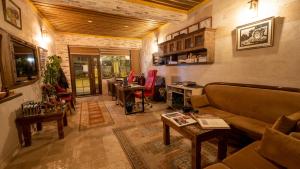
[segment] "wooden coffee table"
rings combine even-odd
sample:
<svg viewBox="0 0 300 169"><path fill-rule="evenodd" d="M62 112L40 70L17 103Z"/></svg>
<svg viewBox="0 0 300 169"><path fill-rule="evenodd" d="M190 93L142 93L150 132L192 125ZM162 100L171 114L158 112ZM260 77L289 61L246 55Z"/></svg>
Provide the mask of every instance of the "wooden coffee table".
<svg viewBox="0 0 300 169"><path fill-rule="evenodd" d="M230 130L231 129L214 129L212 130L202 129L198 123L182 127L177 126L172 122L168 119L164 117L160 117L163 123L163 137L165 146L170 144L170 127L175 130L181 134L185 137L191 140L192 151L191 156L192 169L200 169L201 167L201 143L210 139L217 138L218 140L218 158L219 160L223 160L226 156L227 152L227 136Z"/></svg>

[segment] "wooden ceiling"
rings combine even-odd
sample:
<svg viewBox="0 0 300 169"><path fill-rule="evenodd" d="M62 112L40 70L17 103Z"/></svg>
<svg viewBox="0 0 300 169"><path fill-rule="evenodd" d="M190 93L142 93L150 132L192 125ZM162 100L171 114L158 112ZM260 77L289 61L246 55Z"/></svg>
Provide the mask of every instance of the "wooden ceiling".
<svg viewBox="0 0 300 169"><path fill-rule="evenodd" d="M88 34L104 36L127 37L137 38L141 38L149 32L166 23L160 21L156 21L147 19L141 19L130 17L99 12L75 7L47 4L49 3L43 3L32 0L34 4L40 12L50 23L58 32L66 32L84 34Z"/></svg>
<svg viewBox="0 0 300 169"><path fill-rule="evenodd" d="M175 8L183 10L189 10L200 3L204 1L205 0L142 0L144 1L154 3L161 5L162 5Z"/></svg>

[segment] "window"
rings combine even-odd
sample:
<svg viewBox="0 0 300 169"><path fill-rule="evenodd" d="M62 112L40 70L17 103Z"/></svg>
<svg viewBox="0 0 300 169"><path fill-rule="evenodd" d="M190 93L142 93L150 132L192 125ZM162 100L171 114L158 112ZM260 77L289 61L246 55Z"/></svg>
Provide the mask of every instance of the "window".
<svg viewBox="0 0 300 169"><path fill-rule="evenodd" d="M128 76L129 73L131 68L130 63L130 56L101 56L102 77L104 79L113 78L111 77L116 77L121 78L119 77L124 77Z"/></svg>

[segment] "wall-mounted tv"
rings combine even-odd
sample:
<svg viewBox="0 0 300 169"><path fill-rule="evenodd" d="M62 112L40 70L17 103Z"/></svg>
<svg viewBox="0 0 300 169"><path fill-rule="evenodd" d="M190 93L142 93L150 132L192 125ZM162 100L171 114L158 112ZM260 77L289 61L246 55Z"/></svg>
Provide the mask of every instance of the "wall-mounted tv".
<svg viewBox="0 0 300 169"><path fill-rule="evenodd" d="M18 83L26 81L33 80L38 78L38 62L36 54L37 54L36 49L34 46L31 46L24 43L13 40L12 39L12 44L15 67L15 72L16 82Z"/></svg>

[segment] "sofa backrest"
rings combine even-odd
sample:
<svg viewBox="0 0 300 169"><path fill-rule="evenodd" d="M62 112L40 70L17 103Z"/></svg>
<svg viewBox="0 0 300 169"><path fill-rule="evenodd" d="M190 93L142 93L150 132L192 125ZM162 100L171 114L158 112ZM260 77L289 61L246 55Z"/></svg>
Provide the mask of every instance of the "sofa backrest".
<svg viewBox="0 0 300 169"><path fill-rule="evenodd" d="M207 84L204 88L203 92L207 95L208 100L212 106L216 107L216 108L236 114L249 117L270 123L274 123L278 117L294 113L300 110L300 89L290 88L284 88L268 86L254 85L243 84L223 83L215 83Z"/></svg>

